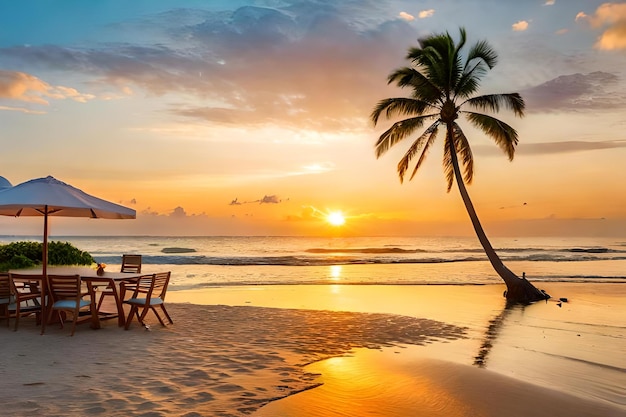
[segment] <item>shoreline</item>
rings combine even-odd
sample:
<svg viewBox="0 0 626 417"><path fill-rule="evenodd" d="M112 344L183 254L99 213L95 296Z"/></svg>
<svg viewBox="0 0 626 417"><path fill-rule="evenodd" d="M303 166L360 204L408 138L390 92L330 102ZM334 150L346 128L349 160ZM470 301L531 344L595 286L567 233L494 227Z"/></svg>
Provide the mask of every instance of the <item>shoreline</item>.
<svg viewBox="0 0 626 417"><path fill-rule="evenodd" d="M340 415L390 417L403 416L397 407L439 404L444 395L454 396L458 409L442 408L448 416L530 415L530 398L537 398L554 417L599 415L583 413L590 405L610 416L626 416L624 397L624 324L618 320L626 311L626 286L617 284L554 284L553 293L570 299L560 307L553 301L505 311L500 286L303 286L233 287L186 292L168 291L166 303L175 325L161 328L151 312L147 318L151 331L144 330L135 322L127 332L107 320L97 332L81 324L72 338L67 330L51 325L41 337L31 318L24 319L18 331L0 329L5 354L0 360L0 398L11 415L74 415L97 414L111 416L142 415L297 416L333 415L328 409L345 410ZM473 386L500 390L499 397L487 396L472 400ZM354 404L365 392L373 395L367 415ZM489 345L483 367L472 365L487 340ZM440 388L416 395L416 387L428 380ZM485 339L493 320L505 313L491 340ZM272 409L293 406L322 414L304 414ZM512 409L503 402L507 397L518 408ZM362 391L350 392L355 383ZM344 378L351 383L337 385Z"/></svg>

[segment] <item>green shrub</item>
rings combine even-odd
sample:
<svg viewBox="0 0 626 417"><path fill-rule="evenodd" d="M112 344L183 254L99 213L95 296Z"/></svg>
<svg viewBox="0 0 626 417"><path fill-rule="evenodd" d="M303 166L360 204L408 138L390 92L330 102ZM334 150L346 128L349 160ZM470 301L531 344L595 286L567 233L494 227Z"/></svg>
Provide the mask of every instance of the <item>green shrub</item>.
<svg viewBox="0 0 626 417"><path fill-rule="evenodd" d="M94 258L88 252L82 251L71 244L67 242L52 241L54 242L49 242L48 251L48 263L51 265L90 265L95 262Z"/></svg>
<svg viewBox="0 0 626 417"><path fill-rule="evenodd" d="M4 245L0 245L0 271L7 271L10 269L17 269L33 267L41 264L42 260L42 243L38 242L20 241L22 242L14 242ZM51 241L48 245L48 265L90 265L96 262L88 252L82 251L67 242Z"/></svg>

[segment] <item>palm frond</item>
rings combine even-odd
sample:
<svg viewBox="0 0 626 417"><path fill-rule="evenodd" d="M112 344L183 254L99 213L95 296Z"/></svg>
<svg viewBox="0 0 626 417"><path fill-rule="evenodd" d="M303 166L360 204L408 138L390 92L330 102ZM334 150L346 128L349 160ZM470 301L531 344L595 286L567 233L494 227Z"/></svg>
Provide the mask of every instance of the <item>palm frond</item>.
<svg viewBox="0 0 626 417"><path fill-rule="evenodd" d="M496 52L492 48L487 41L479 41L472 46L467 56L463 69L463 74L459 79L455 92L457 97L466 98L478 90L479 82L489 69L493 68L496 65L498 57Z"/></svg>
<svg viewBox="0 0 626 417"><path fill-rule="evenodd" d="M460 37L459 41L455 46L453 41L450 46L454 48L451 58L450 65L450 75L449 82L450 88L449 92L456 96L456 91L458 87L459 83L463 76L464 68L462 63L461 50L465 45L466 41L466 30L462 27L460 29Z"/></svg>
<svg viewBox="0 0 626 417"><path fill-rule="evenodd" d="M423 74L414 68L404 67L396 70L388 76L388 84L395 83L399 88L410 87L413 89L413 96L417 99L424 100L430 102L436 102L441 95L441 91Z"/></svg>
<svg viewBox="0 0 626 417"><path fill-rule="evenodd" d="M463 167L464 175L464 181L468 184L472 183L474 171L473 156L469 142L463 131L457 123L453 123L453 129L455 144L455 148L460 158L460 163Z"/></svg>
<svg viewBox="0 0 626 417"><path fill-rule="evenodd" d="M454 65L454 57L455 45L454 41L448 33L443 34L436 34L419 40L420 48L410 48L407 57L417 66L419 70L424 72L426 76L440 90L447 93L451 90L450 79L451 69Z"/></svg>
<svg viewBox="0 0 626 417"><path fill-rule="evenodd" d="M389 149L394 145L413 133L417 129L423 126L425 120L429 118L436 117L436 115L426 115L407 119L394 123L391 128L386 131L380 136L375 145L375 152L377 158L384 154Z"/></svg>
<svg viewBox="0 0 626 417"><path fill-rule="evenodd" d="M437 136L440 121L438 121L433 124L425 131L424 135L429 134L428 138L424 144L424 146L420 156L409 179L412 180L423 163L429 151Z"/></svg>
<svg viewBox="0 0 626 417"><path fill-rule="evenodd" d="M472 61L478 60L488 66L489 69L492 69L497 63L498 58L497 54L487 41L483 40L475 43L470 50L467 56L466 62L471 65Z"/></svg>
<svg viewBox="0 0 626 417"><path fill-rule="evenodd" d="M495 142L508 156L509 160L513 160L516 146L518 143L518 138L516 130L509 125L491 116L479 113L469 112L462 112L468 115L467 116L468 120L475 126L480 129L492 138Z"/></svg>
<svg viewBox="0 0 626 417"><path fill-rule="evenodd" d="M523 117L524 115L525 104L523 99L519 93L508 93L506 94L495 94L479 96L468 99L465 103L474 108L481 110L491 111L495 113L499 112L501 105L512 111L519 117Z"/></svg>
<svg viewBox="0 0 626 417"><path fill-rule="evenodd" d="M427 109L431 107L430 103L410 98L405 98L401 97L399 98L394 98L384 99L379 102L371 113L370 117L375 126L383 113L387 119L400 115L421 115Z"/></svg>

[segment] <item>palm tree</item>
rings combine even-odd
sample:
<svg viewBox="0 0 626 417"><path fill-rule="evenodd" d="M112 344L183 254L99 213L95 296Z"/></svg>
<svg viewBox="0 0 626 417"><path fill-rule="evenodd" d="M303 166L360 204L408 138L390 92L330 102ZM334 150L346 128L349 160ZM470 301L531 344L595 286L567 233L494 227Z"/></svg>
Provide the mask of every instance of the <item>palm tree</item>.
<svg viewBox="0 0 626 417"><path fill-rule="evenodd" d="M474 44L464 58L461 52L466 42L466 30L460 27L460 39L457 45L449 33L432 35L418 41L419 47L410 48L406 57L414 65L397 69L388 76L388 84L394 83L401 88L407 87L412 90L412 96L407 98L389 98L380 101L370 115L375 126L383 114L387 119L404 116L408 118L397 121L380 136L375 146L376 156L380 157L395 144L412 135L427 122L432 122L412 143L398 164L397 169L402 183L413 158L419 156L410 177L411 180L423 163L438 134L440 128L445 128L443 163L448 193L455 179L478 238L495 270L507 286L506 297L509 301L527 303L550 298L546 293L537 289L523 277L519 277L504 265L488 240L468 194L465 183L470 184L473 178L473 157L468 139L456 121L461 113L476 127L492 138L512 161L518 140L517 131L510 126L483 111L497 113L502 106L513 111L516 116L522 117L525 105L519 93L476 95L481 78L496 64L497 54L485 40ZM461 110L467 106L473 110ZM461 174L460 163L464 167Z"/></svg>

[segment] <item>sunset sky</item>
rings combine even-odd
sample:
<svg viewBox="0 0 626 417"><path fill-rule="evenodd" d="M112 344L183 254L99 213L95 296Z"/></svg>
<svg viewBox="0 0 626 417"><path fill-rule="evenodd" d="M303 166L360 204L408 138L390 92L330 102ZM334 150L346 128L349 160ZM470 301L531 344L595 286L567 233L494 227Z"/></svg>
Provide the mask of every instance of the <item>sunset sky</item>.
<svg viewBox="0 0 626 417"><path fill-rule="evenodd" d="M403 143L377 160L373 144L389 122L374 127L368 118L378 99L407 96L409 91L386 85L389 72L408 63L405 52L423 36L447 31L457 40L460 26L467 29L469 45L485 38L499 54L499 63L483 80L481 93L520 92L528 107L523 120L503 111L498 116L518 129L520 143L512 163L489 138L459 119L473 147L476 173L469 192L489 236L545 235L626 236L626 3L585 0L443 0L433 1L340 0L266 1L136 0L130 1L24 0L0 2L0 175L14 184L49 175L94 195L136 209L136 221L57 219L51 222L51 234L246 235L470 235L474 233L455 185L448 194L441 164L443 137L413 180L400 184L395 167L409 143ZM0 234L39 234L42 219L17 219L0 217ZM328 214L341 211L346 219L343 225L329 223Z"/></svg>

